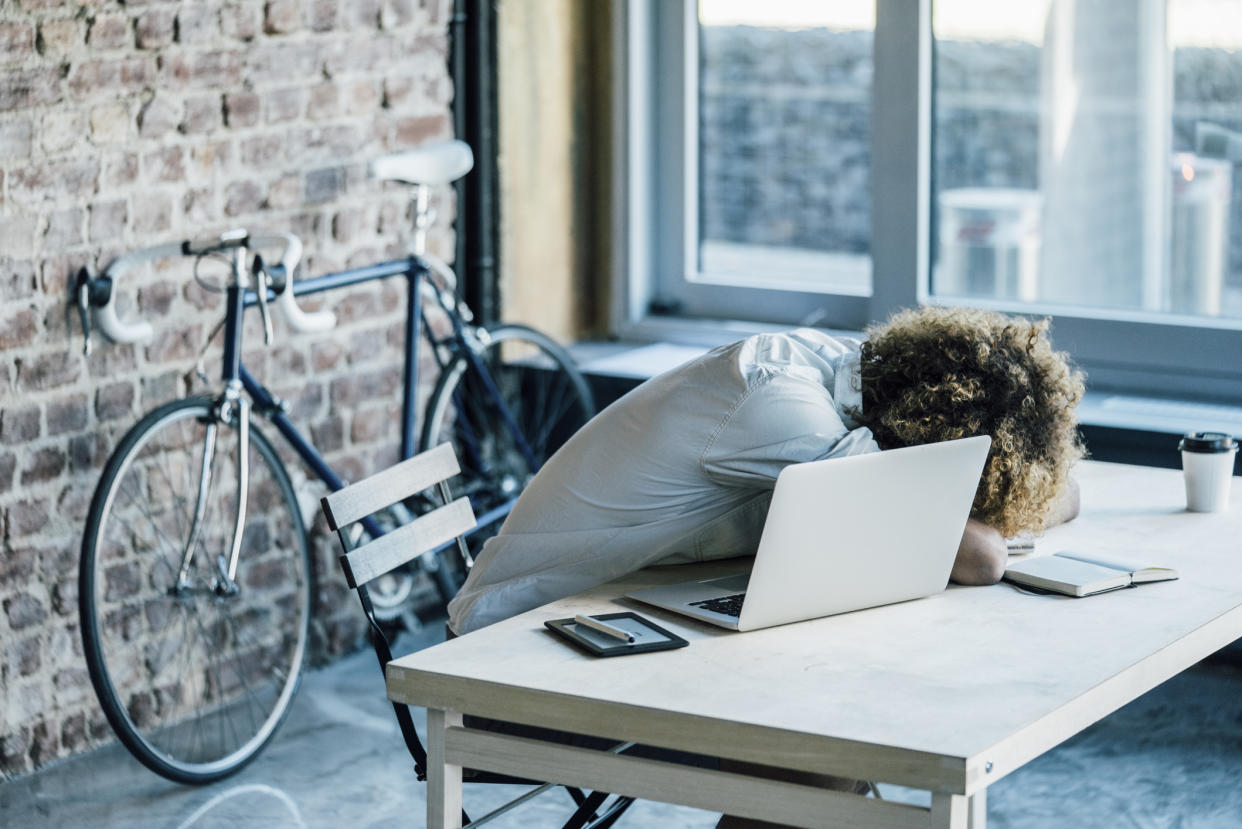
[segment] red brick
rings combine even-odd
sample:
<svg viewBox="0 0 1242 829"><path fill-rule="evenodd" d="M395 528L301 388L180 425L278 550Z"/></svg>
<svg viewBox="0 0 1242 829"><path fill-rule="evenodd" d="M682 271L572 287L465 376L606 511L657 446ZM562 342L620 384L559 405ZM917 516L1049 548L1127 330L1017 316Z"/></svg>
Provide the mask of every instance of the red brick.
<svg viewBox="0 0 1242 829"><path fill-rule="evenodd" d="M184 154L182 148L178 146L172 146L157 150L144 156L142 163L144 170L144 180L151 181L180 182L185 178Z"/></svg>
<svg viewBox="0 0 1242 829"><path fill-rule="evenodd" d="M228 3L222 6L220 12L220 20L222 32L228 37L249 42L259 34L263 18L263 10L261 0L252 0L248 2L240 2Z"/></svg>
<svg viewBox="0 0 1242 829"><path fill-rule="evenodd" d="M0 122L0 158L24 158L29 156L32 148L33 140L33 125L29 118Z"/></svg>
<svg viewBox="0 0 1242 829"><path fill-rule="evenodd" d="M141 198L137 199L133 207L132 229L137 233L143 234L167 231L171 225L171 217L172 203L170 198L167 194L146 192Z"/></svg>
<svg viewBox="0 0 1242 829"><path fill-rule="evenodd" d="M309 27L315 32L324 32L333 30L337 26L338 6L337 0L313 0L308 13L309 17Z"/></svg>
<svg viewBox="0 0 1242 829"><path fill-rule="evenodd" d="M262 206L264 197L262 188L254 181L246 180L233 183L227 186L225 192L225 215L232 217L255 212Z"/></svg>
<svg viewBox="0 0 1242 829"><path fill-rule="evenodd" d="M125 199L95 203L89 206L89 241L96 242L118 240L123 236L128 216L128 208Z"/></svg>
<svg viewBox="0 0 1242 829"><path fill-rule="evenodd" d="M57 251L83 243L85 239L84 233L85 211L79 207L63 210L50 213L48 225L44 233L44 251Z"/></svg>
<svg viewBox="0 0 1242 829"><path fill-rule="evenodd" d="M54 199L59 197L68 198L88 197L95 192L99 173L99 164L97 160L68 158L48 161L12 170L10 174L10 195L29 201Z"/></svg>
<svg viewBox="0 0 1242 829"><path fill-rule="evenodd" d="M96 391L95 400L95 411L97 419L101 421L110 420L129 415L132 411L135 397L135 392L133 384L126 381L122 381L103 386Z"/></svg>
<svg viewBox="0 0 1242 829"><path fill-rule="evenodd" d="M57 351L36 355L30 359L20 358L16 361L17 369L17 383L19 391L32 391L52 388L70 383L78 379L81 371L81 362L76 353L71 354Z"/></svg>
<svg viewBox="0 0 1242 829"><path fill-rule="evenodd" d="M64 19L45 21L39 27L37 46L39 53L46 56L67 55L83 42L83 26L76 18L66 18Z"/></svg>
<svg viewBox="0 0 1242 829"><path fill-rule="evenodd" d="M241 85L243 64L242 52L229 50L171 54L162 56L160 62L160 82L171 88L198 87L208 87L216 89L225 89Z"/></svg>
<svg viewBox="0 0 1242 829"><path fill-rule="evenodd" d="M175 326L156 333L151 343L145 350L148 361L155 363L189 360L196 356L198 349L201 345L202 332L199 325Z"/></svg>
<svg viewBox="0 0 1242 829"><path fill-rule="evenodd" d="M450 126L447 115L434 115L402 118L396 122L395 135L395 145L399 148L405 148L418 146L434 138L446 138L450 133Z"/></svg>
<svg viewBox="0 0 1242 829"><path fill-rule="evenodd" d="M61 474L65 467L67 458L64 451L57 447L46 447L32 453L23 469L21 477L21 485L26 486L54 479Z"/></svg>
<svg viewBox="0 0 1242 829"><path fill-rule="evenodd" d="M168 45L173 41L175 19L173 9L166 8L152 8L142 13L137 19L136 28L137 46L141 49L158 49Z"/></svg>
<svg viewBox="0 0 1242 829"><path fill-rule="evenodd" d="M372 112L379 108L381 100L380 88L373 80L357 80L346 86L343 95L345 114L354 115Z"/></svg>
<svg viewBox="0 0 1242 829"><path fill-rule="evenodd" d="M24 212L13 215L0 215L0 247L8 256L19 257L32 256L35 250L39 219L38 213ZM6 276L5 293L11 296L21 296L26 284L23 273Z"/></svg>
<svg viewBox="0 0 1242 829"><path fill-rule="evenodd" d="M301 117L306 105L306 94L304 89L300 87L292 87L271 91L263 95L263 106L265 114L265 119L268 123L294 120Z"/></svg>
<svg viewBox="0 0 1242 829"><path fill-rule="evenodd" d="M138 304L143 317L148 318L162 318L168 314L176 294L176 285L170 281L159 281L142 287L138 293Z"/></svg>
<svg viewBox="0 0 1242 829"><path fill-rule="evenodd" d="M314 371L318 373L326 371L338 365L343 354L343 350L340 344L332 340L313 343L311 347L311 363Z"/></svg>
<svg viewBox="0 0 1242 829"><path fill-rule="evenodd" d="M16 61L29 55L34 49L34 29L30 23L22 21L0 22L0 53L5 56L6 61Z"/></svg>
<svg viewBox="0 0 1242 829"><path fill-rule="evenodd" d="M227 92L224 98L224 115L227 125L232 128L251 126L258 123L260 110L260 100L258 95L250 92Z"/></svg>
<svg viewBox="0 0 1242 829"><path fill-rule="evenodd" d="M21 537L29 535L41 529L47 524L48 518L47 512L41 503L31 500L19 500L10 504L5 512L9 538Z"/></svg>
<svg viewBox="0 0 1242 829"><path fill-rule="evenodd" d="M91 47L101 50L120 49L130 46L133 41L129 18L125 13L103 13L90 20L87 38L87 42Z"/></svg>
<svg viewBox="0 0 1242 829"><path fill-rule="evenodd" d="M280 161L283 155L283 143L279 134L272 134L262 135L247 139L241 143L240 151L243 164L257 168L267 168Z"/></svg>
<svg viewBox="0 0 1242 829"><path fill-rule="evenodd" d="M88 418L88 407L86 395L75 395L60 401L48 403L47 408L47 435L57 435L73 431L80 431L86 427Z"/></svg>
<svg viewBox="0 0 1242 829"><path fill-rule="evenodd" d="M302 2L298 0L268 0L265 7L264 24L264 31L268 34L283 34L295 31L301 28L302 22Z"/></svg>
<svg viewBox="0 0 1242 829"><path fill-rule="evenodd" d="M399 420L399 410L391 406L365 409L356 412L351 421L350 439L354 444L367 443L392 437L395 431L395 425Z"/></svg>
<svg viewBox="0 0 1242 829"><path fill-rule="evenodd" d="M41 411L37 404L23 407L11 406L0 409L0 443L11 444L23 443L34 440L40 436Z"/></svg>
<svg viewBox="0 0 1242 829"><path fill-rule="evenodd" d="M330 395L336 407L350 407L363 402L385 398L395 394L400 384L400 369L396 366L387 368L364 372L360 372L333 380L330 387Z"/></svg>
<svg viewBox="0 0 1242 829"><path fill-rule="evenodd" d="M109 454L109 447L106 438L100 434L86 434L70 438L69 451L70 473L79 474L85 471L101 469Z"/></svg>
<svg viewBox="0 0 1242 829"><path fill-rule="evenodd" d="M155 79L154 67L151 59L144 56L83 61L72 64L68 78L69 89L74 95L82 97L106 94L116 97L141 91L152 86Z"/></svg>
<svg viewBox="0 0 1242 829"><path fill-rule="evenodd" d="M27 308L13 313L5 314L6 318L0 326L0 350L15 348L27 345L33 342L38 332L38 317L35 309Z"/></svg>
<svg viewBox="0 0 1242 829"><path fill-rule="evenodd" d="M219 15L213 5L201 4L184 6L177 13L175 30L177 41L183 43L201 43L213 40L219 29Z"/></svg>
<svg viewBox="0 0 1242 829"><path fill-rule="evenodd" d="M344 424L340 417L334 415L322 422L316 424L312 424L311 429L314 444L321 453L333 452L342 448L344 444Z"/></svg>
<svg viewBox="0 0 1242 829"><path fill-rule="evenodd" d="M182 120L183 112L180 104L167 95L157 95L144 105L138 116L138 122L140 133L145 137L159 137L175 129Z"/></svg>
<svg viewBox="0 0 1242 829"><path fill-rule="evenodd" d="M6 69L0 77L0 112L11 112L36 106L55 104L61 100L60 77L59 67L53 66L36 66L19 69Z"/></svg>
<svg viewBox="0 0 1242 829"><path fill-rule="evenodd" d="M221 97L214 93L209 95L195 97L185 100L184 117L180 127L181 133L192 134L208 132L222 126L223 112Z"/></svg>

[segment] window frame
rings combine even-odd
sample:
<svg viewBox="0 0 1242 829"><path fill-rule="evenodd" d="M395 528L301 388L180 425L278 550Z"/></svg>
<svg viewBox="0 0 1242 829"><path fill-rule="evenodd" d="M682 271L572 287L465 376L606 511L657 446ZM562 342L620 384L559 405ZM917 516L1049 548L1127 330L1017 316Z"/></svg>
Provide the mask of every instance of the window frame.
<svg viewBox="0 0 1242 829"><path fill-rule="evenodd" d="M824 308L813 324L834 330L859 331L869 320L881 320L900 308L954 302L930 294L930 251L933 81L931 0L876 0L871 146L872 168L872 293L870 298L700 285L657 315L651 305L663 299L659 281L698 253L685 241L697 231L697 200L684 197L697 186L697 112L685 106L697 93L697 78L685 59L691 23L697 21L695 0L622 0L614 5L615 113L614 191L618 199L612 222L616 249L612 318L613 333L624 339L716 344L755 331L797 325L806 314L791 315L789 309ZM1065 307L1046 304L970 299L970 305L1052 319L1056 346L1069 352L1086 371L1092 389L1229 401L1242 400L1242 320ZM683 26L668 27L655 5L671 7ZM671 227L682 244L670 246L660 235Z"/></svg>

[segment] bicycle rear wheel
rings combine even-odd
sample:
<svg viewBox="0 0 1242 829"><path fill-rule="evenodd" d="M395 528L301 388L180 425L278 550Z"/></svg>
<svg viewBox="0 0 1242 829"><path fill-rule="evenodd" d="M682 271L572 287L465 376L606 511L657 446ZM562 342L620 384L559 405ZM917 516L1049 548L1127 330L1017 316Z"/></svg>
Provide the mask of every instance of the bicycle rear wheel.
<svg viewBox="0 0 1242 829"><path fill-rule="evenodd" d="M494 395L463 354L458 356L442 373L424 411L421 445L425 450L446 441L453 443L463 472L453 483L454 495L469 495L476 516L482 519L491 511L512 503L547 459L596 413L590 389L568 353L551 338L524 325L503 325L489 331L483 348L477 354L498 392ZM497 403L503 401L533 456L529 460ZM475 549L499 528L503 514L489 527L483 526L470 537Z"/></svg>
<svg viewBox="0 0 1242 829"><path fill-rule="evenodd" d="M237 489L237 428L217 422L210 397L175 400L150 412L127 433L107 463L93 499L83 542L79 578L81 628L91 680L113 730L136 758L160 775L185 783L206 783L231 774L253 759L279 727L299 683L307 645L313 581L305 527L289 476L269 441L252 425L250 429L248 505L236 577L236 593L219 591L217 557L227 558L232 540ZM193 528L209 426L214 426L215 448L197 537ZM186 581L178 585L184 551L195 538Z"/></svg>

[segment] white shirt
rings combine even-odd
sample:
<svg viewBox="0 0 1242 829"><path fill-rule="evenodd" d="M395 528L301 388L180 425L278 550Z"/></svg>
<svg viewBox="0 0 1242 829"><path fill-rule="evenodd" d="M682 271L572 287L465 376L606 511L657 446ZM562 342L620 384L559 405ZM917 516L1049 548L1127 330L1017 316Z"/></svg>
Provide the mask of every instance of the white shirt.
<svg viewBox="0 0 1242 829"><path fill-rule="evenodd" d="M868 428L858 426L848 412L862 408L858 382L858 341L834 338L810 328L787 333L757 335L718 349L644 383L597 415L550 458L519 498L498 535L487 541L461 590L449 606L451 628L462 634L654 564L673 564L753 554L757 548L776 476L788 464L879 450Z"/></svg>

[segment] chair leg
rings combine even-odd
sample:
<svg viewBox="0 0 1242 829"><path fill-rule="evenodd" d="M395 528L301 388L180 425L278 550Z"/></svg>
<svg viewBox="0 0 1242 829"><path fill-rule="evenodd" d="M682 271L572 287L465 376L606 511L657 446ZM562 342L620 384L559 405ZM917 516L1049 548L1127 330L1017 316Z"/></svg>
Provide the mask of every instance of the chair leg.
<svg viewBox="0 0 1242 829"><path fill-rule="evenodd" d="M609 793L596 791L590 794L561 829L582 829L592 820L596 818L595 812L609 796Z"/></svg>

